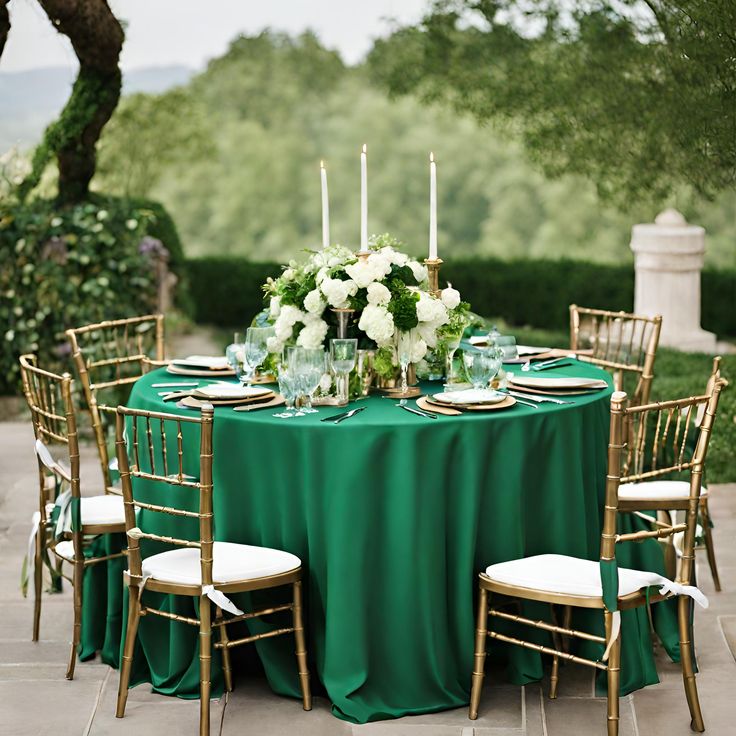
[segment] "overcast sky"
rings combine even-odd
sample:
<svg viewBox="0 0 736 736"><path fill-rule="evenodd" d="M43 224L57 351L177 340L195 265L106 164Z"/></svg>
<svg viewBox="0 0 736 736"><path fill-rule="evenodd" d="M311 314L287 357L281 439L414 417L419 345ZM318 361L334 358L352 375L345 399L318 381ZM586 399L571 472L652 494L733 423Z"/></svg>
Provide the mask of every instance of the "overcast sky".
<svg viewBox="0 0 736 736"><path fill-rule="evenodd" d="M349 64L360 60L370 48L373 38L387 34L394 22L405 23L417 20L429 0L205 0L111 0L110 4L118 18L127 22L126 37L121 62L123 69L178 64L200 69L208 59L221 55L232 38L239 34L254 34L268 27L296 34L307 29L313 29L326 46L337 49ZM4 52L0 60L0 71L13 71L52 66L74 66L76 60L68 40L54 30L37 0L12 0L9 6L12 26Z"/></svg>

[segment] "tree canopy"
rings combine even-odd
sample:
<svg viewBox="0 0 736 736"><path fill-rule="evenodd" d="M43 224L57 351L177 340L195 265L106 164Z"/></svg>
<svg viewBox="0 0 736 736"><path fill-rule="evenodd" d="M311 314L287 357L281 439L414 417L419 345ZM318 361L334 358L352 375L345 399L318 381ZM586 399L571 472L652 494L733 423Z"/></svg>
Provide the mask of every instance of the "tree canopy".
<svg viewBox="0 0 736 736"><path fill-rule="evenodd" d="M415 93L426 101L443 101L483 122L495 121L520 137L527 152L549 177L573 172L594 180L600 194L626 207L636 200L660 201L683 183L708 196L735 187L736 173L736 2L723 0L439 0L419 25L401 29L388 39L378 41L371 56L372 73L395 94Z"/></svg>
<svg viewBox="0 0 736 736"><path fill-rule="evenodd" d="M628 245L632 223L652 220L662 206L635 202L620 210L601 204L592 185L581 176L566 175L550 182L528 160L519 145L478 124L471 116L440 105L422 105L412 94L389 100L384 87L373 85L365 67L346 67L335 53L325 49L309 34L296 38L270 33L235 39L228 52L185 86L161 94L124 97L101 138L96 189L104 192L153 197L163 202L176 221L188 254L240 254L256 260L286 260L321 242L319 161L324 158L328 168L332 238L349 246L357 245L359 232L359 150L368 142L369 232L393 232L415 256L426 252L428 233L429 174L428 153L433 150L438 161L439 243L446 257L489 255L504 257L569 257L617 263L632 258ZM680 193L675 203L689 219L709 229L709 263L733 266L736 225L732 218L736 197L728 192L711 205Z"/></svg>

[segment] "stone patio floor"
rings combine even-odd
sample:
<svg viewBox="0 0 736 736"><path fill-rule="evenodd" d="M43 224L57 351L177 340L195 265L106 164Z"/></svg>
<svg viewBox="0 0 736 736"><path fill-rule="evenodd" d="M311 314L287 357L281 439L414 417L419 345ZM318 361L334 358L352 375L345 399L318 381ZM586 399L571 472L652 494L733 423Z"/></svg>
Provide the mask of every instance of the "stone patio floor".
<svg viewBox="0 0 736 736"><path fill-rule="evenodd" d="M64 680L72 616L72 602L68 584L63 594L44 596L40 642L31 642L31 599L22 598L19 588L20 569L28 537L30 517L36 502L36 473L29 422L0 422L0 587L0 733L9 736L88 736L197 734L199 703L153 694L146 684L131 690L124 720L114 718L117 672L97 661L78 663L74 682ZM551 701L545 697L547 682L518 688L488 677L479 720L470 722L466 708L357 726L333 718L327 700L317 697L312 712L302 712L299 702L272 694L264 678L242 673L231 696L213 702L212 733L233 736L553 736L606 734L606 701L593 696L592 674L587 668L571 665L563 667L558 700ZM696 610L696 638L700 672L698 684L708 734L720 736L736 732L736 484L711 487L711 505L723 591L715 594L703 553L698 556L698 579L711 604L708 611ZM691 733L679 668L659 648L657 658L661 682L621 700L621 736L679 736ZM93 446L83 448L82 478L92 490L101 487Z"/></svg>

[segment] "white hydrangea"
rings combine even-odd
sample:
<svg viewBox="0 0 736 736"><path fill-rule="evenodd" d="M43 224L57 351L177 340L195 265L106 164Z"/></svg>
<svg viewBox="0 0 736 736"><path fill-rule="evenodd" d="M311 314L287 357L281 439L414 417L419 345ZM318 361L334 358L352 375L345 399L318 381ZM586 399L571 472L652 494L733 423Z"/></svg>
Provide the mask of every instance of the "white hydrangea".
<svg viewBox="0 0 736 736"><path fill-rule="evenodd" d="M319 288L326 298L328 304L334 308L346 308L348 305L348 298L351 294L352 286L350 281L344 281L339 279L325 278L321 283Z"/></svg>
<svg viewBox="0 0 736 736"><path fill-rule="evenodd" d="M276 319L279 315L281 308L281 297L275 296L271 298L269 304L269 315L271 319Z"/></svg>
<svg viewBox="0 0 736 736"><path fill-rule="evenodd" d="M386 306L389 304L391 297L391 292L385 285L379 282L372 282L367 289L367 300L369 304L380 306Z"/></svg>
<svg viewBox="0 0 736 736"><path fill-rule="evenodd" d="M433 297L425 292L419 292L420 296L416 309L419 322L426 322L433 323L437 327L447 322L449 318L446 308L442 301Z"/></svg>
<svg viewBox="0 0 736 736"><path fill-rule="evenodd" d="M424 341L428 348L434 349L437 345L437 328L433 322L420 322L415 329L419 335Z"/></svg>
<svg viewBox="0 0 736 736"><path fill-rule="evenodd" d="M451 284L448 283L448 287L441 291L441 298L442 302L446 308L451 310L456 308L461 303L461 297L459 291L453 288Z"/></svg>
<svg viewBox="0 0 736 736"><path fill-rule="evenodd" d="M326 303L319 289L314 289L308 293L304 299L304 308L308 313L321 314L324 310Z"/></svg>
<svg viewBox="0 0 736 736"><path fill-rule="evenodd" d="M283 273L281 278L285 281L290 281L294 279L296 275L296 270L292 267L285 269Z"/></svg>
<svg viewBox="0 0 736 736"><path fill-rule="evenodd" d="M369 338L375 341L378 347L384 347L392 343L394 332L394 326L393 317L385 307L368 304L363 311L359 323L359 329L366 333Z"/></svg>
<svg viewBox="0 0 736 736"><path fill-rule="evenodd" d="M424 358L428 349L427 343L420 337L416 336L412 343L410 361L412 363L417 363Z"/></svg>
<svg viewBox="0 0 736 736"><path fill-rule="evenodd" d="M382 257L378 260L370 260L377 254L373 254L366 259L362 259L345 267L346 272L359 288L367 288L373 281L380 281L390 272L391 266L389 261ZM386 264L388 264L388 272L386 269Z"/></svg>
<svg viewBox="0 0 736 736"><path fill-rule="evenodd" d="M271 353L281 353L284 347L284 343L277 336L272 336L267 339L267 350Z"/></svg>
<svg viewBox="0 0 736 736"><path fill-rule="evenodd" d="M317 348L321 347L328 331L328 324L324 321L320 319L315 319L308 321L300 331L297 340L297 345L307 348Z"/></svg>
<svg viewBox="0 0 736 736"><path fill-rule="evenodd" d="M321 284L324 279L328 277L329 271L328 267L323 267L318 270L316 277L316 282L318 286Z"/></svg>
<svg viewBox="0 0 736 736"><path fill-rule="evenodd" d="M292 337L294 325L298 322L304 321L304 312L293 305L282 305L279 314L274 324L275 336L280 342L284 343Z"/></svg>
<svg viewBox="0 0 736 736"><path fill-rule="evenodd" d="M395 250L390 246L386 246L380 249L381 254L388 258L391 263L400 266L406 265L410 258L405 254Z"/></svg>
<svg viewBox="0 0 736 736"><path fill-rule="evenodd" d="M382 251L378 251L371 254L367 259L368 264L373 267L376 271L381 273L381 278L382 278L390 274L392 267L392 261L390 255Z"/></svg>
<svg viewBox="0 0 736 736"><path fill-rule="evenodd" d="M428 275L426 267L418 262L413 260L409 260L406 265L408 265L418 283L423 283L428 279Z"/></svg>

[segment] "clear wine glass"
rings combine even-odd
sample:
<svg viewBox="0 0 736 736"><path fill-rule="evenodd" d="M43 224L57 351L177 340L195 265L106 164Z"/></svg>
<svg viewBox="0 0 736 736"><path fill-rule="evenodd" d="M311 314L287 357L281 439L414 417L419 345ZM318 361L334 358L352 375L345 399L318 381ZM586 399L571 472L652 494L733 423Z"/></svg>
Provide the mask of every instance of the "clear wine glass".
<svg viewBox="0 0 736 736"><path fill-rule="evenodd" d="M337 397L340 402L347 402L348 398L348 376L355 366L357 353L357 339L341 339L330 339L330 364L332 371L336 374L337 393Z"/></svg>
<svg viewBox="0 0 736 736"><path fill-rule="evenodd" d="M325 352L323 348L309 348L297 347L289 350L289 369L295 371L298 378L305 405L301 410L305 413L315 413L318 411L312 407L312 395L318 386L325 371Z"/></svg>
<svg viewBox="0 0 736 736"><path fill-rule="evenodd" d="M486 389L492 379L498 372L501 366L503 353L499 348L493 347L486 350L478 351L466 351L463 355L463 361L468 378L473 385L474 389L479 390Z"/></svg>
<svg viewBox="0 0 736 736"><path fill-rule="evenodd" d="M446 355L446 384L452 384L455 382L454 367L454 357L456 352L459 347L463 332L459 332L454 334L450 334L445 337Z"/></svg>
<svg viewBox="0 0 736 736"><path fill-rule="evenodd" d="M267 340L275 335L274 327L249 327L246 332L246 336L244 348L244 363L247 374L247 385L250 386L258 368L268 355Z"/></svg>
<svg viewBox="0 0 736 736"><path fill-rule="evenodd" d="M290 418L296 415L294 411L294 406L297 389L296 378L286 365L280 365L277 376L279 391L285 400L285 411L274 413L273 416L281 418Z"/></svg>

